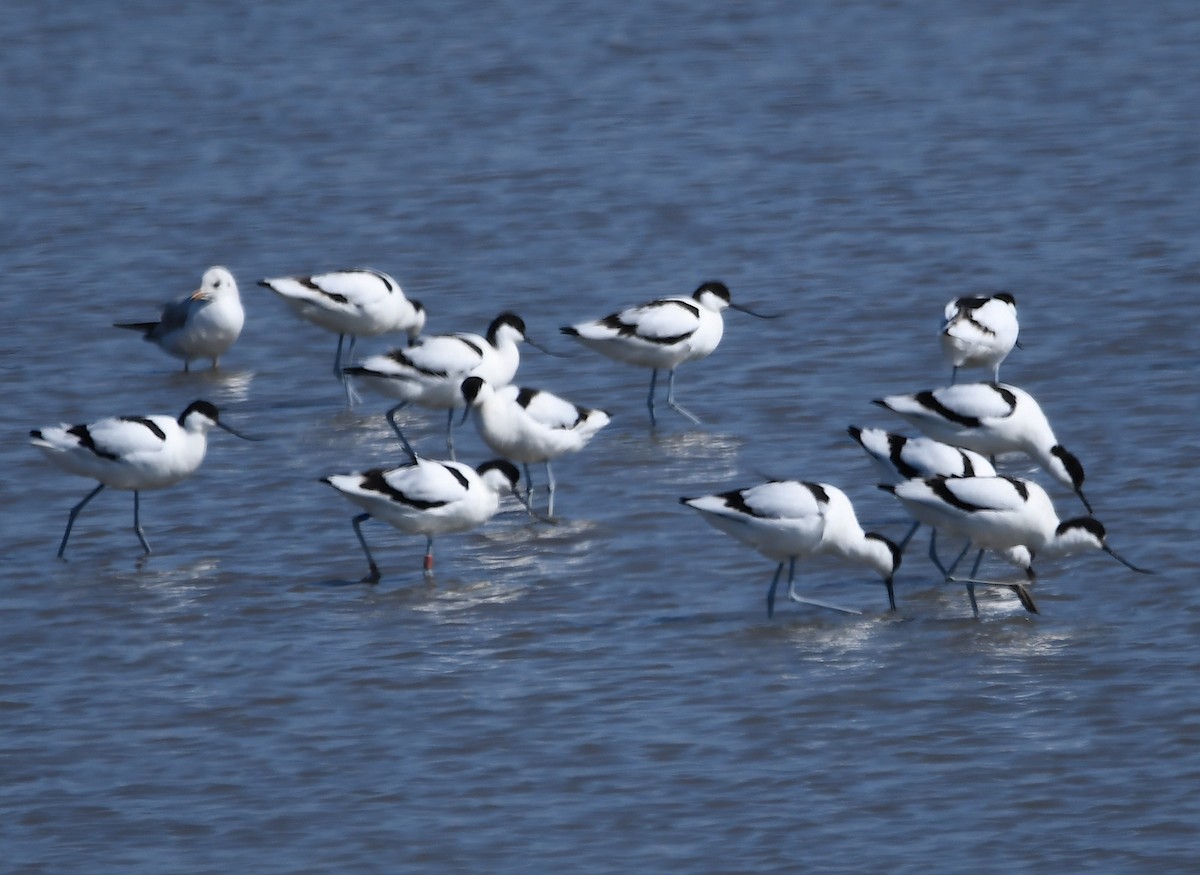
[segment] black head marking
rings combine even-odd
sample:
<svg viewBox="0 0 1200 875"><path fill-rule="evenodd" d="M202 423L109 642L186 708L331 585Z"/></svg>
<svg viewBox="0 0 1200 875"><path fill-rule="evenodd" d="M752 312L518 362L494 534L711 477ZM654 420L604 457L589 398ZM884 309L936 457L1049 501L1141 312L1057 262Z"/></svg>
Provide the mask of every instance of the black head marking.
<svg viewBox="0 0 1200 875"><path fill-rule="evenodd" d="M692 295L695 300L700 300L705 293L710 293L720 298L727 304L731 303L731 294L728 288L724 283L717 281L706 281L699 286Z"/></svg>
<svg viewBox="0 0 1200 875"><path fill-rule="evenodd" d="M203 400L198 400L191 403L180 415L177 420L182 426L189 415L193 413L199 413L204 416L215 422L219 422L219 415L218 410L215 405ZM164 436L159 432L160 438Z"/></svg>
<svg viewBox="0 0 1200 875"><path fill-rule="evenodd" d="M485 475L488 471L497 470L501 472L509 482L510 486L514 488L519 481L520 475L516 466L507 460L501 459L495 459L482 463L477 467L476 472L481 476ZM455 472L461 479L462 475Z"/></svg>
<svg viewBox="0 0 1200 875"><path fill-rule="evenodd" d="M1103 525L1093 517L1078 517L1061 522L1056 529L1056 535L1061 535L1073 529L1082 529L1092 534L1102 545L1105 541L1106 531Z"/></svg>
<svg viewBox="0 0 1200 875"><path fill-rule="evenodd" d="M1050 454L1059 459L1067 472L1076 491L1082 488L1085 476L1082 464L1077 458L1060 444L1051 448Z"/></svg>
<svg viewBox="0 0 1200 875"><path fill-rule="evenodd" d="M461 390L464 397L468 403L471 403L477 398L485 383L485 381L476 376L472 376L465 379L461 385Z"/></svg>
<svg viewBox="0 0 1200 875"><path fill-rule="evenodd" d="M1006 292L1002 292L993 296L994 298L1010 305L1016 307L1015 297L1012 293Z"/></svg>
<svg viewBox="0 0 1200 875"><path fill-rule="evenodd" d="M523 320L516 314L509 312L504 312L494 319L487 330L487 339L494 347L496 340L496 334L502 326L507 325L514 328L524 337L526 330L526 326Z"/></svg>

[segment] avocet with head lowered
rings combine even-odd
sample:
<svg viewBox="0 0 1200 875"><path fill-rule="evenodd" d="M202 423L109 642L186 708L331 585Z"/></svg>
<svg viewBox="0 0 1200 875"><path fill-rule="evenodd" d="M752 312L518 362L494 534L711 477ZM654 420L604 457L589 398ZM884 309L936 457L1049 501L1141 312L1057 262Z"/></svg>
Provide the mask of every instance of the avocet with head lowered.
<svg viewBox="0 0 1200 875"><path fill-rule="evenodd" d="M345 380L342 369L344 339L349 335L350 341L345 358L352 358L357 337L373 337L392 332L402 331L407 333L411 342L423 331L427 313L420 302L408 299L395 279L383 272L366 268L335 271L308 276L293 276L262 279L258 284L280 296L297 316L339 335L333 371L339 380Z"/></svg>
<svg viewBox="0 0 1200 875"><path fill-rule="evenodd" d="M732 303L729 289L721 282L710 281L700 285L690 297L673 297L655 300L614 313L600 319L575 324L561 329L564 334L575 338L586 346L615 360L653 369L647 403L652 425L656 425L655 406L655 389L659 370L668 370L667 405L698 425L698 418L675 402L673 393L675 369L683 363L707 357L716 349L723 335L723 309L730 308L761 318L771 318Z"/></svg>
<svg viewBox="0 0 1200 875"><path fill-rule="evenodd" d="M145 554L151 552L140 523L139 492L146 490L164 488L185 479L197 470L205 457L208 431L215 425L243 439L248 439L220 421L217 408L207 401L196 400L177 417L158 415L104 418L87 424L51 426L31 431L32 444L42 451L53 464L68 472L100 481L98 486L71 509L57 555L62 558L77 515L105 486L134 491L134 528Z"/></svg>
<svg viewBox="0 0 1200 875"><path fill-rule="evenodd" d="M184 361L184 372L189 371L191 360L209 358L214 369L218 368L220 358L240 336L244 323L244 313L237 284L232 274L225 267L215 266L204 272L199 288L186 298L166 305L157 321L132 323L114 323L115 327L141 332L144 340L155 344L168 354Z"/></svg>
<svg viewBox="0 0 1200 875"><path fill-rule="evenodd" d="M496 388L481 378L473 375L461 383L461 390L468 406L463 418L473 412L479 434L492 451L525 467L527 497L531 502L533 485L528 466L532 463L544 463L549 492L547 515L553 517L556 484L550 462L560 456L581 450L611 419L605 411L576 405L550 392L512 385Z"/></svg>
<svg viewBox="0 0 1200 875"><path fill-rule="evenodd" d="M1027 548L1033 558L1063 556L1091 549L1103 550L1130 569L1140 573L1151 573L1125 560L1107 544L1105 528L1091 516L1060 520L1046 491L1033 481L1005 476L982 477L940 477L910 480L896 485L884 485L880 487L896 496L916 519L939 530L966 536L980 550L1001 550L1019 547ZM979 563L978 558L969 578L953 578L953 566L947 572L946 579L971 584L996 582L973 580ZM1035 610L1021 585L1012 584L1028 610ZM978 615L973 590L969 585L973 610Z"/></svg>
<svg viewBox="0 0 1200 875"><path fill-rule="evenodd" d="M871 568L883 578L891 609L895 610L893 578L901 562L901 552L895 544L878 534L863 532L849 498L839 489L829 484L785 480L772 481L748 488L691 498L680 498L681 503L698 511L706 522L779 563L767 594L767 617L773 616L776 589L785 563L789 566L788 595L790 600L852 613L859 612L801 596L795 591L795 564L798 559L825 556Z"/></svg>
<svg viewBox="0 0 1200 875"><path fill-rule="evenodd" d="M516 490L520 472L507 460L492 460L474 468L455 461L435 461L418 457L400 467L329 476L321 480L367 511L353 518L352 525L370 566L363 582L376 583L380 578L380 572L362 533L361 524L373 516L404 532L426 536L424 574L431 577L433 568L433 543L435 536L469 531L487 522L498 510L501 492Z"/></svg>
<svg viewBox="0 0 1200 875"><path fill-rule="evenodd" d="M915 478L978 476L993 476L996 472L990 461L979 453L939 442L927 437L912 438L871 428L866 429L850 426L847 432L865 451L884 482L893 485ZM1032 560L1028 550L1022 546L996 552L1002 559L1028 572ZM937 528L932 528L928 553L934 564L945 576L946 571L937 553ZM922 523L917 519L897 545L903 551Z"/></svg>
<svg viewBox="0 0 1200 875"><path fill-rule="evenodd" d="M514 313L506 312L496 317L489 325L486 335L459 333L423 337L407 348L369 357L356 365L346 368L345 373L374 391L400 401L386 412L386 417L411 459L417 455L396 422L395 416L402 409L411 404L433 409L447 409L447 444L450 455L454 457L453 429L455 409L466 405L461 390L462 381L471 376L478 376L496 387L507 385L515 375L520 362L519 343L527 341L525 322Z"/></svg>
<svg viewBox="0 0 1200 875"><path fill-rule="evenodd" d="M1075 492L1091 514L1092 509L1083 492L1084 470L1080 460L1059 443L1045 415L1035 399L1027 392L1007 384L974 383L956 385L910 394L889 396L872 402L899 415L936 440L992 456L1005 453L1022 453L1030 457L1055 479Z"/></svg>
<svg viewBox="0 0 1200 875"><path fill-rule="evenodd" d="M956 378L958 370L965 367L986 368L991 372L991 382L997 382L1000 365L1017 343L1019 328L1014 295L1005 292L990 296L968 296L955 299L946 304L940 334L943 354L952 367L952 384Z"/></svg>

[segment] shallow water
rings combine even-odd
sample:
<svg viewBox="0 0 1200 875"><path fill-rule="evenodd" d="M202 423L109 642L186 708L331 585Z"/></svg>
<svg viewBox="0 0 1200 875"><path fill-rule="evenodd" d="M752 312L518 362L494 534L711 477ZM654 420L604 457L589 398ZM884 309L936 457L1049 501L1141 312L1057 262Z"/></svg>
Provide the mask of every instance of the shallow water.
<svg viewBox="0 0 1200 875"><path fill-rule="evenodd" d="M1194 866L1199 721L1195 536L1197 373L1200 24L1192 4L745 4L722 9L659 0L617 12L600 3L324 4L32 4L2 21L6 178L0 386L11 427L2 445L3 537L0 832L11 871L646 871L1190 871ZM934 329L946 299L1006 288L1017 295L1023 338L1001 375L1034 393L1089 473L1088 493L1119 551L1159 572L1143 579L1097 553L1044 566L1032 618L1006 594L983 593L976 623L961 592L936 584L919 535L898 578L898 617L869 573L816 564L801 569L813 594L867 611L853 619L787 603L764 617L771 563L708 528L676 498L779 476L831 481L850 493L866 526L899 538L908 523L844 431L847 424L895 426L869 399L946 382ZM384 580L368 588L348 505L318 478L400 458L376 397L350 412L330 372L335 338L296 320L255 279L353 265L383 268L430 309L429 331L482 330L497 312L513 308L562 359L526 351L518 380L612 412L615 420L585 452L557 463L559 526L531 524L514 503L479 532L438 540L436 582L421 579L422 539L366 524ZM65 563L52 560L69 509L90 487L49 467L25 442L28 428L119 413L177 412L201 396L262 444L217 434L196 477L143 499L143 522L155 554L140 562L128 495L106 490L79 519ZM652 433L643 404L649 375L573 348L557 327L656 296L689 292L703 279L723 278L738 301L784 317L767 323L731 312L717 353L678 372L677 397L705 421L699 429L668 413ZM149 317L218 262L239 277L249 323L219 373L192 372L109 323ZM414 413L408 431L423 452L441 451L444 419ZM459 435L460 458L480 462L487 453L469 425Z"/></svg>

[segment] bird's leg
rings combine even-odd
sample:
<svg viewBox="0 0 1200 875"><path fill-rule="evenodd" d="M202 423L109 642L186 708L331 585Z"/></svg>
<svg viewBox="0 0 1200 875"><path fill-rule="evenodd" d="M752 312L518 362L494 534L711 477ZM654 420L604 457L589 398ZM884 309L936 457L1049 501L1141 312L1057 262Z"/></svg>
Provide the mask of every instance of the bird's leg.
<svg viewBox="0 0 1200 875"><path fill-rule="evenodd" d="M859 615L863 612L843 607L823 601L801 596L795 591L795 570L796 558L792 557L789 561L789 583L788 596L791 601L823 608L842 613Z"/></svg>
<svg viewBox="0 0 1200 875"><path fill-rule="evenodd" d="M981 562L984 550L980 550L977 554L971 575L968 579L953 578L953 572L961 561L970 550L971 543L969 540L948 570L943 570L944 582L965 582L974 617L978 617L979 613L974 589L976 573Z"/></svg>
<svg viewBox="0 0 1200 875"><path fill-rule="evenodd" d="M334 374L336 378L344 382L346 377L342 370L342 353L345 335L339 333L338 343L335 355L335 360L333 368Z"/></svg>
<svg viewBox="0 0 1200 875"><path fill-rule="evenodd" d="M768 618L771 618L773 615L777 586L784 566L784 562L780 562L777 567L767 594L767 610Z"/></svg>
<svg viewBox="0 0 1200 875"><path fill-rule="evenodd" d="M342 369L342 363L343 359L342 352L344 335L339 334L339 340L334 367L335 376L342 382L347 402L348 408L352 408L362 400L360 395L355 388L351 379ZM352 361L357 337L351 334L345 358Z"/></svg>
<svg viewBox="0 0 1200 875"><path fill-rule="evenodd" d="M656 385L658 374L658 370L653 368L652 374L647 402L652 428L655 428L657 424L655 414L654 401Z"/></svg>
<svg viewBox="0 0 1200 875"><path fill-rule="evenodd" d="M368 575L362 579L362 582L375 584L380 578L380 573L371 553L361 529L361 524L372 517L369 513L363 513L353 518L352 523L357 537L368 561L369 569Z"/></svg>
<svg viewBox="0 0 1200 875"><path fill-rule="evenodd" d="M410 463L415 464L417 455L405 437L402 431L398 425L395 418L396 414L408 404L408 401L403 401L388 410L385 414L386 418L396 434L401 444L409 458Z"/></svg>
<svg viewBox="0 0 1200 875"><path fill-rule="evenodd" d="M550 460L546 460L545 465L545 471L548 482L548 504L547 515L553 518L554 503L556 483L553 474Z"/></svg>
<svg viewBox="0 0 1200 875"><path fill-rule="evenodd" d="M433 540L432 536L427 536L426 552L424 557L423 568L424 574L427 579L433 577L433 566L434 562L433 551Z"/></svg>
<svg viewBox="0 0 1200 875"><path fill-rule="evenodd" d="M139 491L134 490L134 530L146 554L150 554L152 551L144 535L140 522L140 517L139 508L140 502Z"/></svg>
<svg viewBox="0 0 1200 875"><path fill-rule="evenodd" d="M668 406L688 419L694 424L700 425L701 421L691 413L680 405L675 402L673 392L675 372L672 368L668 373L668 387L667 400Z"/></svg>
<svg viewBox="0 0 1200 875"><path fill-rule="evenodd" d="M525 476L526 485L525 494L525 500L526 506L532 517L533 487L533 481L529 467L527 463L523 463L523 468Z"/></svg>
<svg viewBox="0 0 1200 875"><path fill-rule="evenodd" d="M69 514L68 521L56 558L63 558L66 546L75 521L79 513L98 493L104 489L105 484L101 483L70 510Z"/></svg>
<svg viewBox="0 0 1200 875"><path fill-rule="evenodd" d="M975 594L975 587L974 583L967 583L967 591L972 608L974 617L978 618L979 612ZM971 575L970 576L972 580L976 579L984 552L981 548L978 552L972 567ZM963 548L965 553L967 548Z"/></svg>
<svg viewBox="0 0 1200 875"><path fill-rule="evenodd" d="M902 554L908 543L918 530L921 524L919 521L915 521L905 536L898 544L898 548Z"/></svg>
<svg viewBox="0 0 1200 875"><path fill-rule="evenodd" d="M449 458L453 461L456 461L456 456L453 436L454 418L454 409L453 407L448 410L447 421L446 442L449 454Z"/></svg>

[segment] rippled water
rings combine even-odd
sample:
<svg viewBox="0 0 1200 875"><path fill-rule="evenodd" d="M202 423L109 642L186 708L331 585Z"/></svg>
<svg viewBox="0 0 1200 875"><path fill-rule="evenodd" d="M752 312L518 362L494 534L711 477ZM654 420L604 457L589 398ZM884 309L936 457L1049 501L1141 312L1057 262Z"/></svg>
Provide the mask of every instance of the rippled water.
<svg viewBox="0 0 1200 875"><path fill-rule="evenodd" d="M10 871L889 871L1185 872L1195 868L1200 713L1195 541L1197 375L1200 20L1192 3L697 3L551 3L25 4L1 21L5 192L0 386L9 427L2 458L0 836ZM949 297L1010 289L1021 303L1022 339L1002 375L1034 393L1089 472L1089 493L1118 550L1160 573L1142 579L1097 553L1043 567L1037 618L993 593L974 622L961 591L941 589L917 546L898 577L899 617L885 615L883 588L855 570L806 565L803 580L817 595L868 610L859 620L785 603L768 622L763 602L772 564L705 526L676 497L782 475L835 482L851 494L866 525L898 537L907 524L844 431L847 424L895 426L869 399L946 381L933 329ZM480 532L439 540L436 582L421 579L422 540L367 524L384 579L368 588L348 504L317 482L322 475L398 459L377 398L350 412L329 372L335 342L253 285L258 277L363 264L389 271L430 310L430 331L477 330L509 307L564 358L527 353L518 379L612 411L615 422L583 453L558 463L560 526L532 525L513 505ZM106 490L79 519L66 563L52 560L67 512L89 486L51 468L25 441L28 428L119 413L177 412L198 396L215 401L230 424L270 439L251 445L218 433L197 476L142 503L153 556L139 563L127 495ZM731 312L717 353L680 370L677 395L706 425L670 418L653 434L644 415L647 374L571 348L556 327L655 296L688 292L708 277L726 280L737 300L786 317L765 323ZM249 324L219 373L178 374L176 363L109 323L148 317L220 262L240 279ZM443 420L414 414L408 424L424 452L440 451ZM468 426L460 456L478 462L486 452Z"/></svg>

